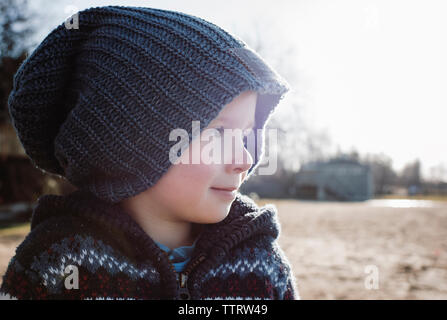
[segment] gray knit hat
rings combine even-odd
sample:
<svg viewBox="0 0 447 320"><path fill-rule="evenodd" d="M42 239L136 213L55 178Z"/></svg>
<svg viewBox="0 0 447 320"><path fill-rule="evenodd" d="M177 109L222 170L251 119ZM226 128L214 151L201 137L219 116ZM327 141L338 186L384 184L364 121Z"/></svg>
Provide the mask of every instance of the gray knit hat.
<svg viewBox="0 0 447 320"><path fill-rule="evenodd" d="M253 90L258 92L254 130L263 129L272 112L290 87L263 59L240 39L209 22L197 17L179 12L140 7L107 6L91 8L78 12L79 28L67 28L65 22L54 29L22 64L14 77L14 85L8 101L11 118L19 139L35 167L52 174L63 176L80 189L87 190L103 200L114 203L142 192L155 184L170 167L169 150L176 142L168 141L171 130L181 128L190 131L192 121L200 121L201 131L217 116L223 107L244 91ZM254 163L249 172L249 177L261 160L263 153L262 148L253 155ZM191 142L197 133L188 135Z"/></svg>

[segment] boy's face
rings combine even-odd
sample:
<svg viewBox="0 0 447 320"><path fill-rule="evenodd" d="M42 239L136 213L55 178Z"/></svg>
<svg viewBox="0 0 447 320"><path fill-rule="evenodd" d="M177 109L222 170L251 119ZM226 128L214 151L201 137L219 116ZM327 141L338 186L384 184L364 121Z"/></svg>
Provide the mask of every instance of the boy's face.
<svg viewBox="0 0 447 320"><path fill-rule="evenodd" d="M143 193L146 198L151 204L151 208L158 208L161 219L173 219L173 221L191 222L206 224L219 222L227 216L234 198L235 191L232 195L212 188L239 188L253 163L253 159L244 145L243 135L250 131L254 124L257 93L253 91L245 91L224 107L219 114L205 129L213 128L240 129L233 132L235 138L233 138L234 151L232 153L231 143L227 151L224 146L224 133L222 129L220 136L214 136L208 140L203 141L199 138L194 139L178 160L186 159L185 163L180 163L172 166L154 186ZM202 151L207 144L217 143L220 139L221 149L221 160L216 163L204 164L201 158L198 164L192 162L192 150L196 148Z"/></svg>

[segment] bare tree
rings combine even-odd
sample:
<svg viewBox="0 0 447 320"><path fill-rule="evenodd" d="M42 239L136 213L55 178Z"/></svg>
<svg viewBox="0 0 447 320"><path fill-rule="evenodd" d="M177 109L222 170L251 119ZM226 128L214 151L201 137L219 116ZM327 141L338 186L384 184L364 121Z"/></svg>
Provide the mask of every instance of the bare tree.
<svg viewBox="0 0 447 320"><path fill-rule="evenodd" d="M421 180L421 164L419 160L416 160L412 162L407 164L403 169L399 177L400 182L403 186L407 187L414 186L420 186L422 181Z"/></svg>
<svg viewBox="0 0 447 320"><path fill-rule="evenodd" d="M7 57L16 58L29 49L29 40L33 32L32 27L28 24L32 16L29 12L27 0L1 0L0 3L0 58Z"/></svg>
<svg viewBox="0 0 447 320"><path fill-rule="evenodd" d="M13 76L22 62L26 57L28 51L32 45L30 39L33 32L28 20L32 18L28 12L27 5L27 0L0 0L0 89L0 125L5 122L9 122L9 118L7 110L7 99L12 89Z"/></svg>
<svg viewBox="0 0 447 320"><path fill-rule="evenodd" d="M391 188L397 183L397 175L392 166L392 159L388 156L382 153L380 154L369 154L365 155L361 161L362 162L370 166L373 177L375 192L375 194L386 194L391 192Z"/></svg>
<svg viewBox="0 0 447 320"><path fill-rule="evenodd" d="M297 172L302 164L311 161L318 160L328 157L332 143L327 132L313 128L311 124L306 121L302 113L303 106L298 103L297 94L300 80L298 66L291 61L296 61L297 49L293 42L288 42L278 38L279 32L274 28L279 28L274 21L263 21L259 20L253 22L252 27L242 30L237 26L233 26L235 33L243 39L249 46L255 50L287 80L292 88L287 97L287 101L282 101L281 106L273 115L271 119L267 125L267 129L277 129L278 135L278 166L284 166L282 169L288 172ZM268 152L268 143L266 147L266 152Z"/></svg>
<svg viewBox="0 0 447 320"><path fill-rule="evenodd" d="M444 163L440 163L431 167L430 168L430 174L429 179L433 182L439 182L437 183L443 182L447 183L447 165L443 164Z"/></svg>

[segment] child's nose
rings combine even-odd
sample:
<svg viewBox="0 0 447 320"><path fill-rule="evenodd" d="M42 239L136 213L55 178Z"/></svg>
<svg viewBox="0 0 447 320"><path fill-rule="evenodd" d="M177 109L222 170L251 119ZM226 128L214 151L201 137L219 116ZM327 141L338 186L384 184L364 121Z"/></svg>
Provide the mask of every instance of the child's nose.
<svg viewBox="0 0 447 320"><path fill-rule="evenodd" d="M228 169L233 173L235 171L238 173L244 172L249 170L253 164L253 158L252 156L245 146L243 138L237 138L234 144L234 150L231 150L231 162L227 162Z"/></svg>

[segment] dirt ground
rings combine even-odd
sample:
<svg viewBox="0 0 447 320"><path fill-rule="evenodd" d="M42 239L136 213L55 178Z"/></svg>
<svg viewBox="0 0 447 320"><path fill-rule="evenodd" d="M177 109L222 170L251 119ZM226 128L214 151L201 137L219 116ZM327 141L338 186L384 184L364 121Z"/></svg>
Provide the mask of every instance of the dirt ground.
<svg viewBox="0 0 447 320"><path fill-rule="evenodd" d="M3 280L3 276L7 268L10 259L14 256L16 247L22 242L26 235L29 231L29 225L23 225L20 227L16 227L8 229L0 229L0 285Z"/></svg>
<svg viewBox="0 0 447 320"><path fill-rule="evenodd" d="M302 299L447 299L447 203L437 203L437 207L427 208L422 207L416 208L378 207L363 203L327 203L288 201L273 201L277 207L282 228L280 243L293 267ZM373 275L377 275L377 282L371 282Z"/></svg>
<svg viewBox="0 0 447 320"><path fill-rule="evenodd" d="M265 200L257 200L259 205L272 202L277 207L281 224L280 244L292 266L302 299L447 299L447 202L437 202L436 207L422 207L402 208L373 206L367 202L363 203L309 202L290 200ZM15 250L26 234L26 228L19 228L17 232L0 233L0 281Z"/></svg>

